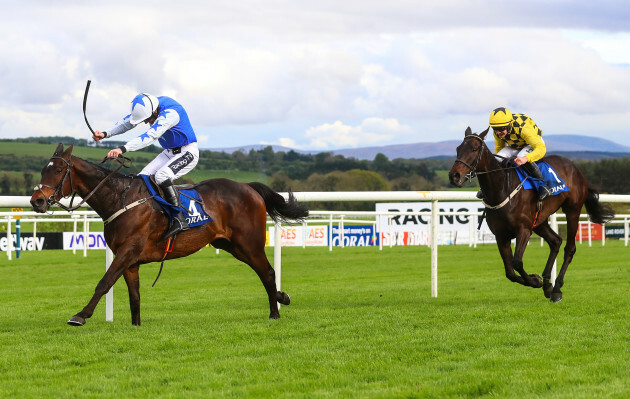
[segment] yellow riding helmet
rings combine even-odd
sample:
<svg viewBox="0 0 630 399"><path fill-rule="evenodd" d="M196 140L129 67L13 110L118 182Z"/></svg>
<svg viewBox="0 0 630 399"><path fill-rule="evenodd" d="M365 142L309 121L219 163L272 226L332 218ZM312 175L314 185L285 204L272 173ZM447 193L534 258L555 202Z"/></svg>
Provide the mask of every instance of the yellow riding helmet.
<svg viewBox="0 0 630 399"><path fill-rule="evenodd" d="M490 115L489 122L490 126L493 127L507 126L513 121L513 117L511 112L507 108L501 107L492 111Z"/></svg>

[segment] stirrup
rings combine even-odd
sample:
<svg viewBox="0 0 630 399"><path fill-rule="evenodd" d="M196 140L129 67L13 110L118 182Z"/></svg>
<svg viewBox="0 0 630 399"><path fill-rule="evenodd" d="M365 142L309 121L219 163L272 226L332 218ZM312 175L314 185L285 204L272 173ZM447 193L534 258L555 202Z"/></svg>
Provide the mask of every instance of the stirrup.
<svg viewBox="0 0 630 399"><path fill-rule="evenodd" d="M543 186L538 196L539 201L542 201L551 195L552 193L549 187L547 186Z"/></svg>
<svg viewBox="0 0 630 399"><path fill-rule="evenodd" d="M187 222L185 218L179 213L172 221L169 228L165 234L163 238L165 240L175 235L180 232L185 231L191 229Z"/></svg>

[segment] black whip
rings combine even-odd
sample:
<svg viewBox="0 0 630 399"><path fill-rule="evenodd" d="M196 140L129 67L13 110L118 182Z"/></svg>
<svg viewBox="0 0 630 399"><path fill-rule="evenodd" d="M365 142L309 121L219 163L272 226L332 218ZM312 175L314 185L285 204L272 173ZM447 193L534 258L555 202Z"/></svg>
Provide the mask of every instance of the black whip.
<svg viewBox="0 0 630 399"><path fill-rule="evenodd" d="M88 121L86 114L86 106L88 94L91 82L91 80L88 80L87 83L85 90L83 102L83 110L85 121L90 131L94 134L95 134L94 130L91 127Z"/></svg>

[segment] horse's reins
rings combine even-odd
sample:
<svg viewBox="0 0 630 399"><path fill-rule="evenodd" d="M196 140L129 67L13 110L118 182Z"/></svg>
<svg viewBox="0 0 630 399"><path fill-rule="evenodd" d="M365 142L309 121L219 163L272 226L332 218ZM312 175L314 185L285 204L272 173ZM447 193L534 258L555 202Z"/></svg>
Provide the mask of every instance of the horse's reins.
<svg viewBox="0 0 630 399"><path fill-rule="evenodd" d="M46 200L49 207L56 205L68 212L72 212L80 207L106 182L111 176L119 171L123 167L129 167L126 163L126 161L132 162L129 158L124 157L112 158L104 158L102 163L109 159L113 159L119 162L119 166L103 179L82 199L80 203L75 206L72 205L77 194L74 187L71 170L72 165L71 160L71 156L68 161L62 157L54 154L49 160L60 159L66 164L66 170L61 182L57 188L47 185L41 184L41 183L34 187L34 191L39 190ZM63 195L63 188L68 178L70 182L71 193L66 196ZM64 205L59 200L55 199L58 195L62 199L72 196L69 207ZM49 188L55 191L49 198L44 192L43 188Z"/></svg>
<svg viewBox="0 0 630 399"><path fill-rule="evenodd" d="M483 139L476 135L470 135L466 137L470 137L474 138L482 142L482 144L478 154L472 166L459 158L455 160L456 164L458 162L469 168L469 171L465 177L468 181L480 174L485 174L517 168L516 166L503 167L487 171L477 172L476 168L481 159L483 153L486 147L483 143ZM523 187L524 182L530 177L526 176L524 180L508 195L506 199L496 206L492 206L486 203L482 198L482 202L487 209L495 210L501 208L511 201L511 200ZM510 159L497 154L493 155L505 159L503 160ZM509 173L506 177L507 181L507 185L509 188Z"/></svg>
<svg viewBox="0 0 630 399"><path fill-rule="evenodd" d="M481 158L482 154L486 147L482 146L475 161L472 166L462 160L456 158L455 162L461 163L471 170L466 174L466 180L470 181L478 175L483 174L487 174L499 171L503 171L517 168L517 166L499 167L501 168L491 170L478 172L476 169ZM514 157L505 157L498 154L494 154L495 157L503 158L501 159L506 160L512 160ZM472 135L468 137L473 137L481 141L483 141L479 136Z"/></svg>

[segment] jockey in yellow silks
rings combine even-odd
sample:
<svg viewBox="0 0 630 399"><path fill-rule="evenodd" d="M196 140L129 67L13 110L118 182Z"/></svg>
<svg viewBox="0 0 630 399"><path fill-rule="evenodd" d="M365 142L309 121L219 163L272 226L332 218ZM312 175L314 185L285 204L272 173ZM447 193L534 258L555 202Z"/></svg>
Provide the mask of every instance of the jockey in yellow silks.
<svg viewBox="0 0 630 399"><path fill-rule="evenodd" d="M494 152L499 160L514 157L513 162L518 166L522 165L524 170L531 176L544 181L539 168L536 162L544 157L547 150L542 136L543 132L530 117L524 114L511 113L507 108L502 107L494 110L490 113L489 123L494 132L495 146ZM546 185L540 187L539 198L540 202L551 194L550 188ZM480 190L478 197L482 194Z"/></svg>

